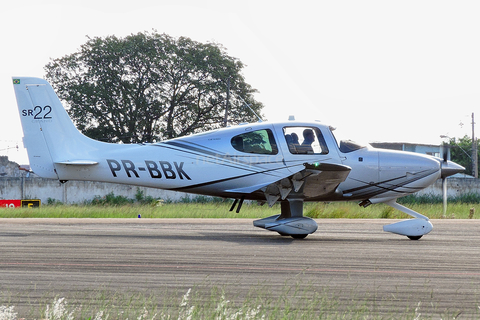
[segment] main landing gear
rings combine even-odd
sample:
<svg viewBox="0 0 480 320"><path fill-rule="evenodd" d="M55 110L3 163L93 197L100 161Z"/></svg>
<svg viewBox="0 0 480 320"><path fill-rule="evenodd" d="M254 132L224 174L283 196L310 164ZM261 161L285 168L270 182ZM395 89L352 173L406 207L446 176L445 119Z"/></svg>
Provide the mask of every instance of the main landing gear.
<svg viewBox="0 0 480 320"><path fill-rule="evenodd" d="M295 239L304 239L309 234L313 233L317 230L318 226L316 222L313 219L303 216L303 200L299 199L289 199L281 202L281 214L254 221L254 226L277 232L283 236L290 236Z"/></svg>

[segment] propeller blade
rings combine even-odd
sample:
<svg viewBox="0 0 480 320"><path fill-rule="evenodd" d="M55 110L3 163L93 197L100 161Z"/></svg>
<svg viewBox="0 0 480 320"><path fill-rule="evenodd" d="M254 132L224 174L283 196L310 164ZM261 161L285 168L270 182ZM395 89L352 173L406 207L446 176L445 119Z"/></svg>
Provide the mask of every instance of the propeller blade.
<svg viewBox="0 0 480 320"><path fill-rule="evenodd" d="M448 152L449 146L447 145L443 145L442 148L442 157L444 162L447 162L448 160Z"/></svg>
<svg viewBox="0 0 480 320"><path fill-rule="evenodd" d="M446 178L442 178L442 189L443 207L443 218L446 218L447 206L447 180Z"/></svg>

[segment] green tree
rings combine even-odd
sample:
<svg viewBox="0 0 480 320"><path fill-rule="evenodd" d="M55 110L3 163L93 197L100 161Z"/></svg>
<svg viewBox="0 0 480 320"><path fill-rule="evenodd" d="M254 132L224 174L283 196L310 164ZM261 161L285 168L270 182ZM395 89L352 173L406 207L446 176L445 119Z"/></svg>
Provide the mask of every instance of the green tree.
<svg viewBox="0 0 480 320"><path fill-rule="evenodd" d="M242 73L243 63L237 59L227 55L225 50L221 45L213 43L200 43L184 37L174 38L154 31L135 34L122 38L113 36L89 38L78 52L56 59L52 59L45 67L46 78L52 85L61 99L66 103L67 110L79 129L89 137L103 141L128 143L153 142L222 127L227 96L227 82L230 86L230 96L229 119L233 122L255 121L256 117L244 104L241 99L245 100L257 114L263 106L252 97L256 90L246 83Z"/></svg>
<svg viewBox="0 0 480 320"><path fill-rule="evenodd" d="M457 139L452 137L449 142L451 149L450 148L451 156L451 160L465 167L465 174L472 175L472 138L466 135L462 138ZM479 145L477 139L477 150L479 150ZM480 159L477 152L477 159Z"/></svg>

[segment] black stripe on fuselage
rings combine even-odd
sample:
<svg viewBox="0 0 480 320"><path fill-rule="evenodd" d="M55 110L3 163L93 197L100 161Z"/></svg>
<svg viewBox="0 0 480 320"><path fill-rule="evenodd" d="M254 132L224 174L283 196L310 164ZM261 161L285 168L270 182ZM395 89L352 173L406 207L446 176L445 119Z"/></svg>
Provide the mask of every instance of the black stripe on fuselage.
<svg viewBox="0 0 480 320"><path fill-rule="evenodd" d="M284 163L281 161L252 162L246 161L242 161L241 158L250 158L254 155L238 155L234 156L221 152L219 152L213 149L208 150L204 150L198 147L192 146L179 142L165 142L160 144L156 144L155 146L162 147L185 153L197 156L202 156L207 159L201 161L213 163L223 166L239 169L255 173L259 173L259 170L263 170L263 168L257 166L261 164L273 164ZM255 170L245 166L255 166ZM190 159L198 160L198 158L191 157ZM260 156L255 154L254 156Z"/></svg>
<svg viewBox="0 0 480 320"><path fill-rule="evenodd" d="M405 179L407 175L402 176L390 179L376 183L370 183L354 179L355 181L360 182L365 184L364 186L350 189L346 190L342 190L344 194L352 193L353 197L358 198L363 198L367 199L387 192L391 192L404 193L404 191L395 190L399 188L411 189L412 193L417 192L423 188L417 187L413 187L415 188L405 186L409 184L427 177L433 174L437 173L437 170L430 170L422 172L418 173L412 176L412 178L396 184L390 184L394 181L401 179ZM358 192L363 191L365 192Z"/></svg>
<svg viewBox="0 0 480 320"><path fill-rule="evenodd" d="M239 169L249 172L249 173L233 177L226 178L182 187L169 189L177 191L188 190L217 184L258 174L262 174L274 176L273 172L287 168L283 161L257 162L239 161L238 158L248 158L254 156L263 156L256 154L248 155L232 156L222 152L209 148L206 150L201 146L190 143L191 145L181 142L170 141L168 142L162 142L154 146L167 148L192 155L198 156L200 155L208 158L210 163L216 163L223 166ZM258 165L262 164L281 164L281 166L266 170ZM251 169L245 166L247 165L256 167L255 169Z"/></svg>

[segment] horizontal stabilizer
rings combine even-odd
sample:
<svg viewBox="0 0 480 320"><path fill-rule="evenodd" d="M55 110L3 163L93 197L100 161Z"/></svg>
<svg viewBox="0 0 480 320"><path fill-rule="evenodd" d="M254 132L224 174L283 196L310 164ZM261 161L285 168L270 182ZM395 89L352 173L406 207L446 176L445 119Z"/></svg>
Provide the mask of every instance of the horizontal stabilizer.
<svg viewBox="0 0 480 320"><path fill-rule="evenodd" d="M94 165L98 164L98 162L89 160L72 160L74 161L65 160L67 161L55 162L55 164L71 165L86 166Z"/></svg>

